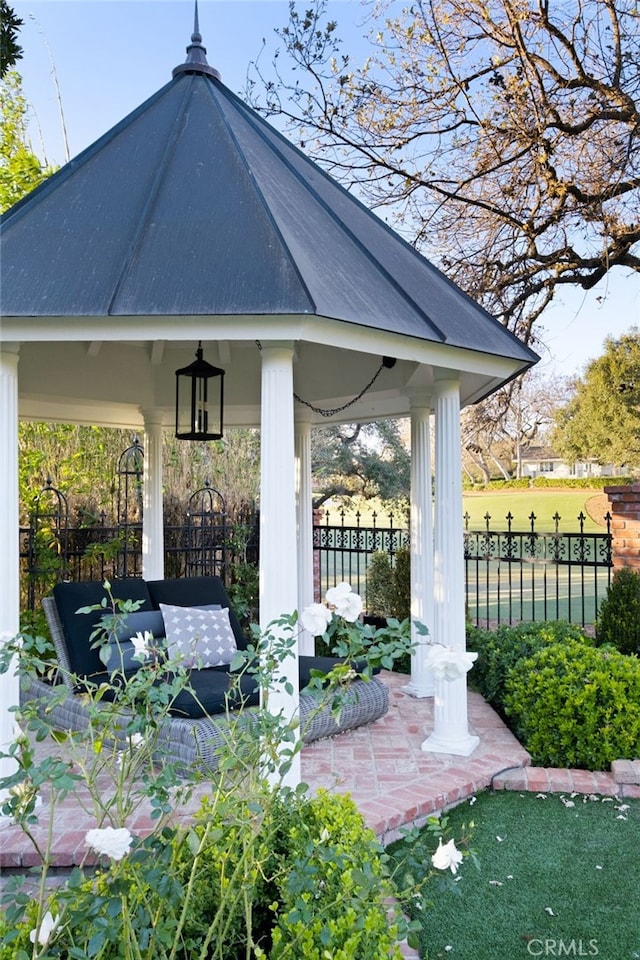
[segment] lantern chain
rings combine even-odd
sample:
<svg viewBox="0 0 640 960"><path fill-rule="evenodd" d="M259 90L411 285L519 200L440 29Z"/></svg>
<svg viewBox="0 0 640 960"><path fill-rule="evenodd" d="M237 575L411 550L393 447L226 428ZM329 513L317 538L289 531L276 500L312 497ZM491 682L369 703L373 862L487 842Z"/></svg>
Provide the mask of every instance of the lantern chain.
<svg viewBox="0 0 640 960"><path fill-rule="evenodd" d="M295 393L293 395L295 400L310 409L315 413L325 417L329 417L342 412L358 402L373 385L383 369L388 365L383 359L370 381L366 384L358 394L341 406L334 408L320 408L305 400ZM259 350L262 350L262 345L260 341L255 340Z"/></svg>

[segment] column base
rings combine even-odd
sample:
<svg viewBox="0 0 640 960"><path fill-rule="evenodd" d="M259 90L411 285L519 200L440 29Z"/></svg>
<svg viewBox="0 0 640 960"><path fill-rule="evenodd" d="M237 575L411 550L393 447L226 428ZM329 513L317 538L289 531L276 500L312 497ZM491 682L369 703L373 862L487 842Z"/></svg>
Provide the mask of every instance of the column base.
<svg viewBox="0 0 640 960"><path fill-rule="evenodd" d="M422 743L421 748L423 752L429 752L450 754L460 756L468 756L472 754L479 745L480 741L479 737L469 734L465 736L448 738L448 737L433 733Z"/></svg>
<svg viewBox="0 0 640 960"><path fill-rule="evenodd" d="M409 683L400 688L405 694L418 699L433 697L435 696L435 684L432 678L428 677L417 677L411 679Z"/></svg>

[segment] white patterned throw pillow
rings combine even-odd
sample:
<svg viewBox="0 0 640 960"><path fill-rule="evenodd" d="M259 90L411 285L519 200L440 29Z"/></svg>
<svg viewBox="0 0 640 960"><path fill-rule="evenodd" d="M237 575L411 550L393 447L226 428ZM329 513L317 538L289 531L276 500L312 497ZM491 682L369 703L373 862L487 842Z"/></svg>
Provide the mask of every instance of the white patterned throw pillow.
<svg viewBox="0 0 640 960"><path fill-rule="evenodd" d="M164 620L168 654L170 658L182 656L184 665L188 667L212 667L230 664L237 650L237 645L229 619L228 608L208 609L175 606L161 603L160 608Z"/></svg>

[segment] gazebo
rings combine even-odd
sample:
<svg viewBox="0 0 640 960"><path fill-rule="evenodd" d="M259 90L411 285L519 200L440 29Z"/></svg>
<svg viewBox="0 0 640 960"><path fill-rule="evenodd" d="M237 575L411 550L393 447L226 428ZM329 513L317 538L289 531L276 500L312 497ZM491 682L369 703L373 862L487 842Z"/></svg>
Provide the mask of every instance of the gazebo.
<svg viewBox="0 0 640 960"><path fill-rule="evenodd" d="M225 425L261 428L260 531L260 623L313 602L310 430L313 424L411 416L411 551L412 617L425 622L436 642L464 650L465 636L462 506L459 421L460 408L481 399L536 363L537 356L222 84L218 72L208 64L198 27L197 19L186 57L166 85L2 217L0 308L0 636L15 636L19 625L18 422L20 418L124 427L145 432L143 575L150 579L163 577L162 432L174 427L176 370L190 364L200 343L206 360L225 370ZM436 687L435 727L423 748L467 756L477 745L467 726L465 678ZM434 685L425 668L425 647L417 647L406 692L418 696L434 695ZM0 676L0 742L11 739L9 705L18 701L17 680ZM435 423L435 509L432 514L431 419ZM298 693L279 703L293 712ZM297 663L287 668L295 688Z"/></svg>

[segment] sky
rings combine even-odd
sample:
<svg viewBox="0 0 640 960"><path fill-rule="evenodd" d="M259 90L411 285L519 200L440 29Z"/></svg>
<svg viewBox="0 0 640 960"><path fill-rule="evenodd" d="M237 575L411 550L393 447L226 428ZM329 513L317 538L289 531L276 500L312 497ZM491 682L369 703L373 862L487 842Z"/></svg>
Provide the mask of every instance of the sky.
<svg viewBox="0 0 640 960"><path fill-rule="evenodd" d="M30 133L34 151L56 165L65 163L65 138L62 131L63 119L71 158L87 147L170 80L173 67L184 61L193 26L194 0L10 0L15 12L24 22L19 39L25 56L16 64L31 111ZM535 346L542 359L539 368L543 376L581 374L587 363L601 354L607 335L618 336L640 323L640 275L617 267L592 292L568 287L545 312L538 329L542 343ZM209 63L220 71L223 83L242 97L249 65L260 57L266 68L279 41L273 30L288 23L288 0L199 0L199 24ZM361 59L367 54L366 8L357 0L328 0L328 12L336 20L345 51ZM299 0L298 9L305 10L305 1Z"/></svg>

